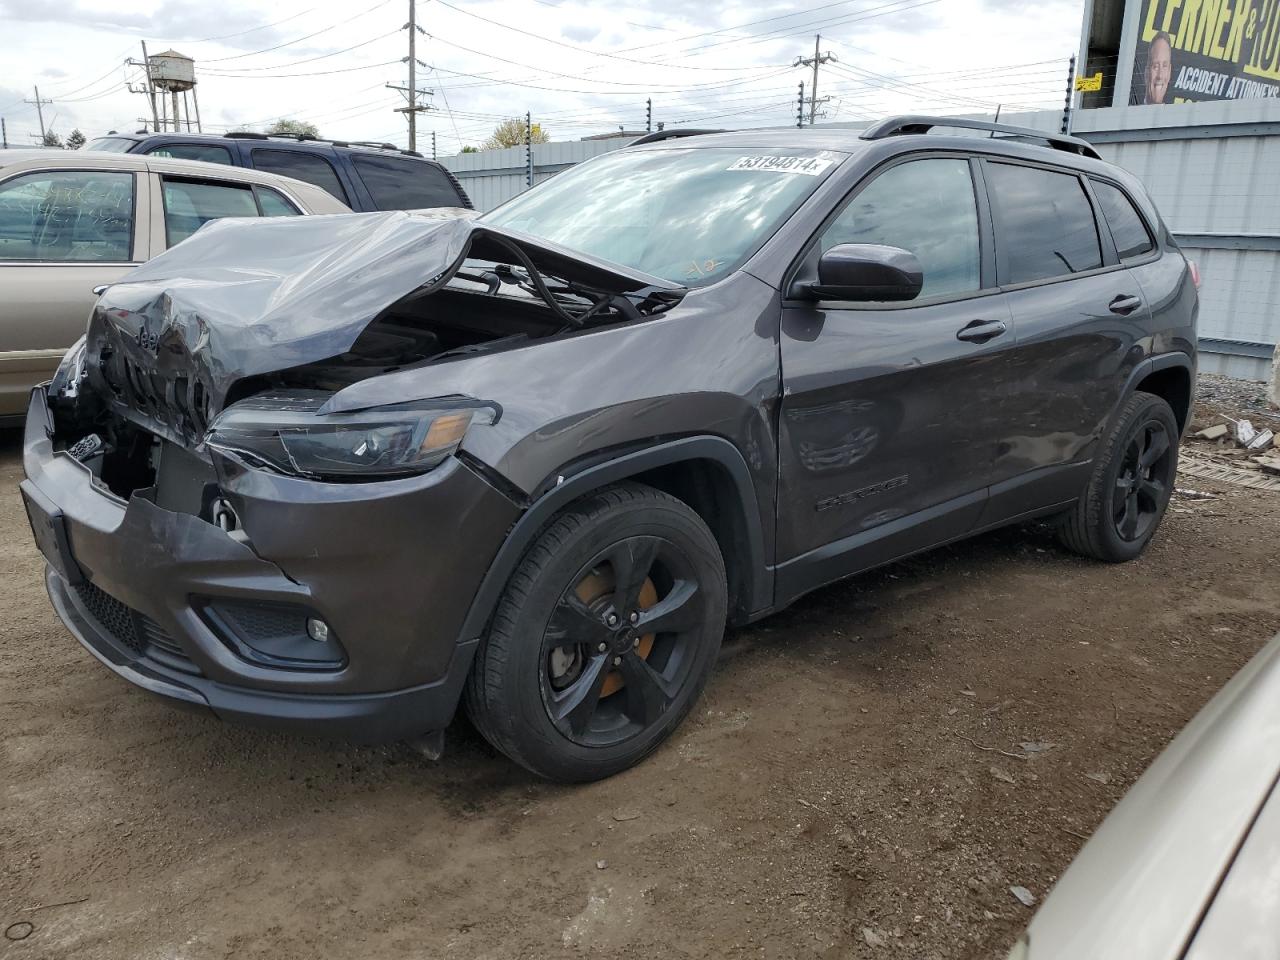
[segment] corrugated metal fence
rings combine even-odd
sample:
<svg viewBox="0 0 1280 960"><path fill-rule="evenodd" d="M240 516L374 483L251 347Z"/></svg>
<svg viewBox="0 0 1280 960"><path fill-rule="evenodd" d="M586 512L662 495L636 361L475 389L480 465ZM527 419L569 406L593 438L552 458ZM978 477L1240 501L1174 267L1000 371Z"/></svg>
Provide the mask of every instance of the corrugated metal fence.
<svg viewBox="0 0 1280 960"><path fill-rule="evenodd" d="M1201 369L1256 379L1268 376L1272 351L1280 337L1280 100L1255 100L1184 105L1121 107L1076 112L1072 132L1094 143L1103 157L1137 174L1148 187L1171 231L1200 267L1204 283L1201 294ZM481 210L489 210L526 189L525 147L443 158ZM534 183L586 159L628 145L630 137L534 145ZM1061 118L1058 111L1001 116L1009 123L1056 131ZM835 124L854 134L858 125Z"/></svg>

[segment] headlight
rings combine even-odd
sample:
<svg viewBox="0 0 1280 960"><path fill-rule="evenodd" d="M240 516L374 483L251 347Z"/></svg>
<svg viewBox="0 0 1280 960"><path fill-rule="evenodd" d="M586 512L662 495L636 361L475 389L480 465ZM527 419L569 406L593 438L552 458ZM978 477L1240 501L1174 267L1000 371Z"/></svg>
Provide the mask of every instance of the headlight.
<svg viewBox="0 0 1280 960"><path fill-rule="evenodd" d="M87 337L82 336L65 354L51 381L48 393L52 398L72 400L76 398L85 373L85 360L87 348Z"/></svg>
<svg viewBox="0 0 1280 960"><path fill-rule="evenodd" d="M320 391L292 390L258 395L229 406L214 421L204 440L209 447L288 474L333 479L378 479L422 473L440 464L457 449L471 424L490 424L496 420L497 408L466 399L445 399L378 407L354 412L322 415L317 412L332 395Z"/></svg>

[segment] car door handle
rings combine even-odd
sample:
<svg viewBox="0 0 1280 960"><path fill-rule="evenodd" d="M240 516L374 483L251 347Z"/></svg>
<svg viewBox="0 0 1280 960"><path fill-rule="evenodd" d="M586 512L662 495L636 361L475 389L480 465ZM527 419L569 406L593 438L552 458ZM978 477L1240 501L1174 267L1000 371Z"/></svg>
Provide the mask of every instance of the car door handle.
<svg viewBox="0 0 1280 960"><path fill-rule="evenodd" d="M1123 315L1127 315L1142 307L1142 301L1139 297L1131 295L1119 295L1110 302L1109 307L1110 311L1116 314Z"/></svg>
<svg viewBox="0 0 1280 960"><path fill-rule="evenodd" d="M956 336L960 341L979 343L984 343L1006 332L1007 326L1003 321L995 320L988 321L982 320L975 320L957 332Z"/></svg>

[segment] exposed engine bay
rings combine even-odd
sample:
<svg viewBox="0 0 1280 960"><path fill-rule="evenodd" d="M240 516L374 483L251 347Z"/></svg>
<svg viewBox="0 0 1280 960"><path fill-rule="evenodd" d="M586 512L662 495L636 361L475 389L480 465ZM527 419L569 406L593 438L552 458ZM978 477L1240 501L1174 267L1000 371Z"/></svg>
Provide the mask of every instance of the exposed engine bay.
<svg viewBox="0 0 1280 960"><path fill-rule="evenodd" d="M209 463L205 440L221 413L252 398L268 398L292 424L323 414L326 399L355 383L385 374L474 358L605 324L640 322L674 307L686 292L682 287L506 230L492 230L472 219L445 220L395 213L215 222L106 290L96 306L79 357L69 354L49 391L56 445L89 466L100 483L122 498L156 483L168 446L183 450L184 471L191 472L191 456ZM294 451L262 457L256 449L248 460L254 466L298 468ZM397 439L385 429L374 440ZM437 408L460 398L437 398Z"/></svg>

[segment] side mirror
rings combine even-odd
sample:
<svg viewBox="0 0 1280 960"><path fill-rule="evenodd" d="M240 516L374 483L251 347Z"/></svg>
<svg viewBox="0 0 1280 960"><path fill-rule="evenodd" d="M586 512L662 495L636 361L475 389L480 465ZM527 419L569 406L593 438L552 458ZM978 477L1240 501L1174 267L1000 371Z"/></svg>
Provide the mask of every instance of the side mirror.
<svg viewBox="0 0 1280 960"><path fill-rule="evenodd" d="M909 251L895 247L872 244L839 244L822 253L818 266L818 281L808 285L809 295L815 299L873 302L913 300L918 296L923 286L923 269L917 257Z"/></svg>

